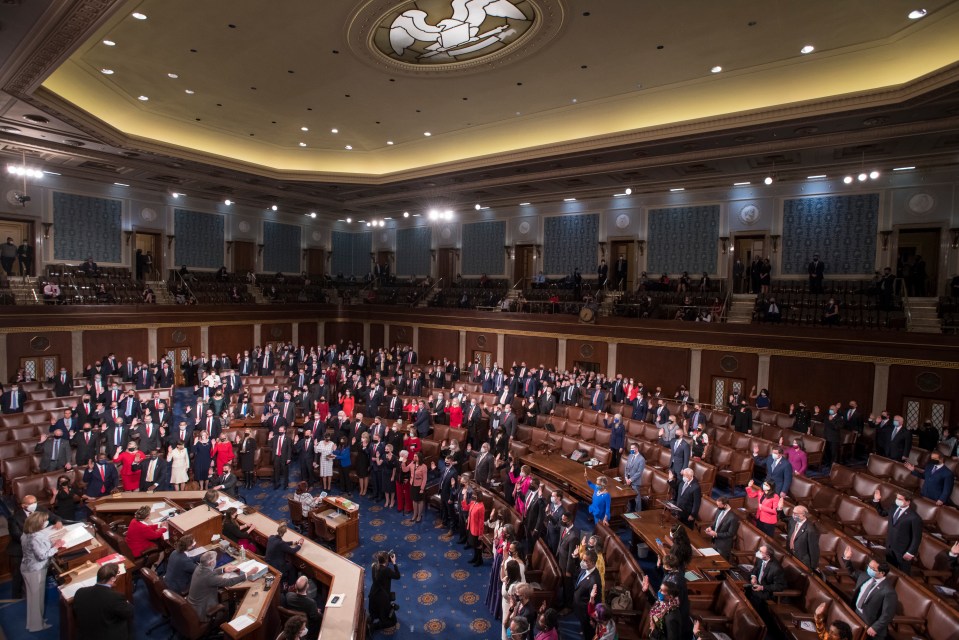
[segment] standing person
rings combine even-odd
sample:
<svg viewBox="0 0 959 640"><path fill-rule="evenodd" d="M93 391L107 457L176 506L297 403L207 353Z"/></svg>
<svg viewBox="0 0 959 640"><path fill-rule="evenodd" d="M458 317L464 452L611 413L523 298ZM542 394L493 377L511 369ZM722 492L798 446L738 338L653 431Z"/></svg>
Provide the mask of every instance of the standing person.
<svg viewBox="0 0 959 640"><path fill-rule="evenodd" d="M370 479L371 453L372 449L370 441L370 436L369 432L363 432L360 436L359 441L354 447L356 459L354 467L358 482L358 492L360 496L366 496L368 491Z"/></svg>
<svg viewBox="0 0 959 640"><path fill-rule="evenodd" d="M193 464L194 480L198 482L200 490L205 490L207 487L210 469L212 462L212 444L209 439L209 435L207 431L202 431L194 438L193 451L194 457Z"/></svg>
<svg viewBox="0 0 959 640"><path fill-rule="evenodd" d="M126 450L121 453L119 449L115 455L115 461L121 465L121 469L120 473L122 485L124 491L137 491L139 488L141 471L140 470L140 463L144 459L144 455L138 449L136 441L132 441L127 444Z"/></svg>
<svg viewBox="0 0 959 640"><path fill-rule="evenodd" d="M333 455L339 463L340 490L349 497L352 497L352 488L350 476L350 472L352 464L350 443L345 436L341 436L339 440L339 445L334 451Z"/></svg>
<svg viewBox="0 0 959 640"><path fill-rule="evenodd" d="M897 568L906 575L910 575L912 563L918 554L922 536L922 520L915 510L911 509L912 495L902 490L897 491L895 497L895 507L886 511L881 502L881 490L876 489L873 500L873 504L879 514L888 517L888 525L885 545L886 549L886 559L889 564Z"/></svg>
<svg viewBox="0 0 959 640"><path fill-rule="evenodd" d="M117 562L101 565L97 572L95 585L81 588L75 593L72 608L76 617L78 638L97 638L101 640L129 640L132 636L132 626L135 608L118 592L113 589L120 571Z"/></svg>
<svg viewBox="0 0 959 640"><path fill-rule="evenodd" d="M331 491L334 455L335 446L331 439L331 433L325 430L322 440L316 442L314 449L317 456L319 467L319 475L324 491Z"/></svg>
<svg viewBox="0 0 959 640"><path fill-rule="evenodd" d="M227 434L221 432L220 437L212 449L211 456L215 462L216 476L223 476L223 465L231 464L234 458L233 442L229 442Z"/></svg>
<svg viewBox="0 0 959 640"><path fill-rule="evenodd" d="M397 625L396 614L398 607L393 601L391 582L401 578L395 553L378 552L371 570L372 578L372 583L369 593L369 611L373 630L391 628Z"/></svg>
<svg viewBox="0 0 959 640"><path fill-rule="evenodd" d="M763 482L761 491L751 479L746 489L747 496L758 500L759 504L756 515L756 527L770 536L776 535L776 525L778 521L778 512L780 496L775 493L775 484L768 479Z"/></svg>
<svg viewBox="0 0 959 640"><path fill-rule="evenodd" d="M301 547L304 541L302 537L292 543L283 539L288 530L287 524L280 524L275 534L268 537L264 557L264 561L272 567L281 572L283 583L292 586L296 578L296 569L291 561Z"/></svg>
<svg viewBox="0 0 959 640"><path fill-rule="evenodd" d="M397 511L401 513L408 513L412 514L413 510L411 496L410 474L409 451L404 449L399 452L398 460L394 472L394 481L396 486L397 500Z"/></svg>
<svg viewBox="0 0 959 640"><path fill-rule="evenodd" d="M589 614L589 606L590 596L594 588L600 589L599 593L600 599L604 596L600 588L601 584L599 575L596 569L596 552L587 549L582 555L580 562L580 573L574 583L573 602L573 609L579 622L584 640L591 640L594 636L593 622Z"/></svg>
<svg viewBox="0 0 959 640"><path fill-rule="evenodd" d="M425 510L425 494L428 475L428 466L421 461L421 454L417 452L413 454L410 462L411 490L411 497L413 513L412 518L412 522L421 522L423 514Z"/></svg>
<svg viewBox="0 0 959 640"><path fill-rule="evenodd" d="M808 520L808 508L799 504L792 511L787 530L787 547L796 558L812 571L817 570L820 558L820 550L819 541L820 533L812 522Z"/></svg>
<svg viewBox="0 0 959 640"><path fill-rule="evenodd" d="M642 497L640 493L642 478L646 465L645 457L640 453L638 444L634 442L630 444L629 456L626 461L624 479L637 494L631 501L633 511L642 511Z"/></svg>
<svg viewBox="0 0 959 640"><path fill-rule="evenodd" d="M643 577L643 590L647 595L648 599L653 603L649 613L649 632L646 637L655 640L683 640L682 629L682 620L678 590L674 584L664 581L661 585L657 595L653 596L650 590L648 577Z"/></svg>
<svg viewBox="0 0 959 640"><path fill-rule="evenodd" d="M252 431L246 430L239 449L240 467L243 473L244 484L246 489L252 489L256 483L255 468L255 453L257 449L257 441L252 435Z"/></svg>
<svg viewBox="0 0 959 640"><path fill-rule="evenodd" d="M466 527L468 535L468 545L473 548L473 557L470 562L470 564L477 567L482 566L483 562L481 553L482 545L481 538L484 532L485 512L485 506L475 493L471 492L464 486L462 507L466 514Z"/></svg>
<svg viewBox="0 0 959 640"><path fill-rule="evenodd" d="M391 508L396 506L396 484L395 480L397 460L393 452L393 445L387 444L384 448L383 457L379 467L380 481L384 495L384 508Z"/></svg>
<svg viewBox="0 0 959 640"><path fill-rule="evenodd" d="M48 525L49 515L45 512L32 512L26 519L23 526L23 533L20 539L22 555L20 570L24 582L27 608L26 630L33 633L42 631L51 627L44 618L45 590L47 569L49 561L64 545L62 538L51 544L49 536L44 530Z"/></svg>
<svg viewBox="0 0 959 640"><path fill-rule="evenodd" d="M508 637L507 630L511 614L512 607L516 598L516 587L526 582L520 570L520 564L515 560L507 558L503 566L501 586L501 604L502 638L504 640Z"/></svg>
<svg viewBox="0 0 959 640"><path fill-rule="evenodd" d="M589 513L594 522L602 522L608 525L610 518L611 499L607 490L608 477L604 475L600 475L597 479L596 484L588 480L588 474L584 469L584 475L590 488L594 492L589 509Z"/></svg>
<svg viewBox="0 0 959 640"><path fill-rule="evenodd" d="M822 287L824 276L825 265L819 258L819 254L814 254L812 261L808 264L807 269L809 280L809 288L810 292L815 294L822 293L823 289Z"/></svg>
<svg viewBox="0 0 959 640"><path fill-rule="evenodd" d="M855 611L867 626L867 635L878 640L884 640L888 635L890 625L897 612L899 603L895 586L886 579L890 571L890 565L885 562L880 562L873 558L869 560L865 571L859 571L851 564L852 550L847 546L843 553L843 559L845 567L851 577L857 581L852 596L852 602Z"/></svg>
<svg viewBox="0 0 959 640"><path fill-rule="evenodd" d="M170 464L170 481L176 491L182 491L185 485L189 480L189 455L186 449L184 441L178 441L175 447L169 447L167 456L167 460Z"/></svg>
<svg viewBox="0 0 959 640"><path fill-rule="evenodd" d="M33 248L24 237L17 251L17 256L18 264L21 276L28 276L32 275L33 261Z"/></svg>
<svg viewBox="0 0 959 640"><path fill-rule="evenodd" d="M0 264L6 273L8 277L13 277L14 273L14 265L17 255L18 248L14 243L12 237L7 237L6 243L0 246Z"/></svg>

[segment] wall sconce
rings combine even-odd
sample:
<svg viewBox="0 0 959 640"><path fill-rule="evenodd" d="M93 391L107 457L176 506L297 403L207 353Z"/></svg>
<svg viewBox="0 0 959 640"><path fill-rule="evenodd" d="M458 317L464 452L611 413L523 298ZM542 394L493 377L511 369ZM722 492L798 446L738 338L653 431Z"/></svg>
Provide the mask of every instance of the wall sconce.
<svg viewBox="0 0 959 640"><path fill-rule="evenodd" d="M951 236L951 240L950 245L953 250L959 248L959 228L951 228L950 231Z"/></svg>
<svg viewBox="0 0 959 640"><path fill-rule="evenodd" d="M431 248L430 253L431 258L434 262L436 260L437 254L436 250L432 249Z"/></svg>
<svg viewBox="0 0 959 640"><path fill-rule="evenodd" d="M133 231L124 231L124 236L126 241L126 245L129 246L132 238L133 236Z"/></svg>
<svg viewBox="0 0 959 640"><path fill-rule="evenodd" d="M226 244L227 255L231 254L233 246L233 241L227 241Z"/></svg>
<svg viewBox="0 0 959 640"><path fill-rule="evenodd" d="M263 251L265 246L264 244L257 244L258 250L258 257L262 256Z"/></svg>
<svg viewBox="0 0 959 640"><path fill-rule="evenodd" d="M44 240L49 239L51 230L53 226L53 223L42 223L43 229L43 236Z"/></svg>
<svg viewBox="0 0 959 640"><path fill-rule="evenodd" d="M599 245L600 254L601 258L605 259L606 257L607 249L606 251L607 243L603 242L600 242Z"/></svg>
<svg viewBox="0 0 959 640"><path fill-rule="evenodd" d="M508 259L514 259L514 255L510 246L505 244L504 248L507 260Z"/></svg>
<svg viewBox="0 0 959 640"><path fill-rule="evenodd" d="M770 237L772 249L773 254L778 252L779 244L781 237L780 235L771 235Z"/></svg>
<svg viewBox="0 0 959 640"><path fill-rule="evenodd" d="M882 250L888 250L889 240L892 234L892 230L884 230L880 231L880 235Z"/></svg>
<svg viewBox="0 0 959 640"><path fill-rule="evenodd" d="M168 235L166 236L168 243L168 250L172 248L173 243L175 239L175 235Z"/></svg>
<svg viewBox="0 0 959 640"><path fill-rule="evenodd" d="M637 240L636 242L639 253L640 256L644 256L644 254L646 246L646 241L644 240Z"/></svg>
<svg viewBox="0 0 959 640"><path fill-rule="evenodd" d="M721 244L722 255L723 254L724 256L727 252L727 249L730 238L728 237L720 237L719 240Z"/></svg>

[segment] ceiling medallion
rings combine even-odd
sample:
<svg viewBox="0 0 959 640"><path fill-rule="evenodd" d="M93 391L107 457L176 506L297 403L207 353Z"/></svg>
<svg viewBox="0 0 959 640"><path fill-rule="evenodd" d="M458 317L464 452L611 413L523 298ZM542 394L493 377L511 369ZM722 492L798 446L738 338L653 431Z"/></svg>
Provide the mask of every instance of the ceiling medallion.
<svg viewBox="0 0 959 640"><path fill-rule="evenodd" d="M936 203L935 199L931 194L925 193L918 193L910 197L908 204L910 211L915 214L923 214L927 213L934 208Z"/></svg>
<svg viewBox="0 0 959 640"><path fill-rule="evenodd" d="M514 60L527 55L546 43L559 33L564 14L562 0L368 0L352 15L348 30L348 39L353 51L375 64L413 73L443 73L486 70L492 65Z"/></svg>
<svg viewBox="0 0 959 640"><path fill-rule="evenodd" d="M626 214L620 214L615 221L615 226L619 229L624 229L628 227L630 223L630 217Z"/></svg>

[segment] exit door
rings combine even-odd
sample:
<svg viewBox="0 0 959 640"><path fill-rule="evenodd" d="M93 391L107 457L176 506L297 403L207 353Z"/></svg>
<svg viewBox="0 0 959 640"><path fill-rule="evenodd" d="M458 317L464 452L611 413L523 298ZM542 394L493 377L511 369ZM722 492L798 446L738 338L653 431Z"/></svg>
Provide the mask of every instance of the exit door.
<svg viewBox="0 0 959 640"><path fill-rule="evenodd" d="M156 233L136 231L134 241L135 245L133 270L138 280L159 281L164 280L163 273L163 256L160 233Z"/></svg>
<svg viewBox="0 0 959 640"><path fill-rule="evenodd" d="M438 278L443 282L442 287L448 287L454 281L457 272L456 265L456 250L449 248L441 248L438 252Z"/></svg>
<svg viewBox="0 0 959 640"><path fill-rule="evenodd" d="M634 276L633 272L634 266L633 262L630 258L630 252L633 245L632 241L627 240L623 241L612 241L610 247L610 260L609 267L610 289L617 290L630 291Z"/></svg>
<svg viewBox="0 0 959 640"><path fill-rule="evenodd" d="M731 257L735 264L729 271L734 293L747 293L751 292L750 273L750 268L755 258L762 260L765 256L765 235L752 235L748 236L736 236ZM742 266L740 277L736 277L738 270L735 265L738 260Z"/></svg>
<svg viewBox="0 0 959 640"><path fill-rule="evenodd" d="M256 257L254 243L249 241L234 241L233 246L233 272L239 274L245 274L249 272L256 272Z"/></svg>
<svg viewBox="0 0 959 640"><path fill-rule="evenodd" d="M308 275L312 277L322 277L325 273L325 253L323 249L311 248L307 250L306 268Z"/></svg>
<svg viewBox="0 0 959 640"><path fill-rule="evenodd" d="M714 408L719 409L723 409L727 406L730 395L735 395L741 398L745 397L745 379L718 377L714 376L712 380L712 393L710 401Z"/></svg>
<svg viewBox="0 0 959 640"><path fill-rule="evenodd" d="M183 375L183 365L191 360L191 346L180 345L173 347L168 347L163 349L164 354L173 367L175 375L176 386L182 386L186 384Z"/></svg>
<svg viewBox="0 0 959 640"><path fill-rule="evenodd" d="M937 295L938 285L938 269L941 228L899 228L897 244L898 249L896 271L897 277L903 278L909 295L917 297L933 296Z"/></svg>
<svg viewBox="0 0 959 640"><path fill-rule="evenodd" d="M536 247L533 245L517 245L515 248L514 271L513 284L518 284L520 288L525 288L530 285L530 281L535 274Z"/></svg>

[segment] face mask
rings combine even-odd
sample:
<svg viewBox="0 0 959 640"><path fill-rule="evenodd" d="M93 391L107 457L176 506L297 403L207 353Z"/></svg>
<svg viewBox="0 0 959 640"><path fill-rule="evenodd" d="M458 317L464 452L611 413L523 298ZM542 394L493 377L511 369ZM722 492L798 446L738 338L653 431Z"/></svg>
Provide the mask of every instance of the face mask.
<svg viewBox="0 0 959 640"><path fill-rule="evenodd" d="M56 441L57 440L61 439L62 436L58 435L54 435L53 437Z"/></svg>
<svg viewBox="0 0 959 640"><path fill-rule="evenodd" d="M899 421L895 420L893 421L894 427L899 427L901 426Z"/></svg>
<svg viewBox="0 0 959 640"><path fill-rule="evenodd" d="M778 454L773 454L772 456L775 461L779 461L781 458L782 457Z"/></svg>
<svg viewBox="0 0 959 640"><path fill-rule="evenodd" d="M557 506L558 506L561 504L561 500L558 498L553 498L552 501L553 504Z"/></svg>
<svg viewBox="0 0 959 640"><path fill-rule="evenodd" d="M830 414L828 415L833 415L835 414L835 410L833 409L829 409L828 413Z"/></svg>
<svg viewBox="0 0 959 640"><path fill-rule="evenodd" d="M135 448L128 448L128 452L132 452L131 453L135 451Z"/></svg>
<svg viewBox="0 0 959 640"><path fill-rule="evenodd" d="M584 560L580 562L580 564L581 570L586 571L587 569L587 564L585 560Z"/></svg>
<svg viewBox="0 0 959 640"><path fill-rule="evenodd" d="M906 507L905 506L905 501L897 499L895 503L896 503L897 507L902 508Z"/></svg>
<svg viewBox="0 0 959 640"><path fill-rule="evenodd" d="M512 630L508 628L506 631L506 638L512 638Z"/></svg>
<svg viewBox="0 0 959 640"><path fill-rule="evenodd" d="M658 593L657 591L657 597L660 602L664 602L665 600L665 595L663 592L659 591Z"/></svg>
<svg viewBox="0 0 959 640"><path fill-rule="evenodd" d="M761 560L761 561L764 560L763 556L761 552L757 550L757 551L755 554L756 559Z"/></svg>
<svg viewBox="0 0 959 640"><path fill-rule="evenodd" d="M771 491L771 488L767 486L763 486L763 491L768 493L769 492Z"/></svg>
<svg viewBox="0 0 959 640"><path fill-rule="evenodd" d="M26 511L29 513L32 513L36 511L37 507L37 503L32 503L34 504L31 504L26 507Z"/></svg>
<svg viewBox="0 0 959 640"><path fill-rule="evenodd" d="M877 572L870 567L867 567L867 573L870 578L875 579L877 576Z"/></svg>
<svg viewBox="0 0 959 640"><path fill-rule="evenodd" d="M308 628L306 627L305 627L299 632L298 636L300 637L304 637L306 636L308 632Z"/></svg>

